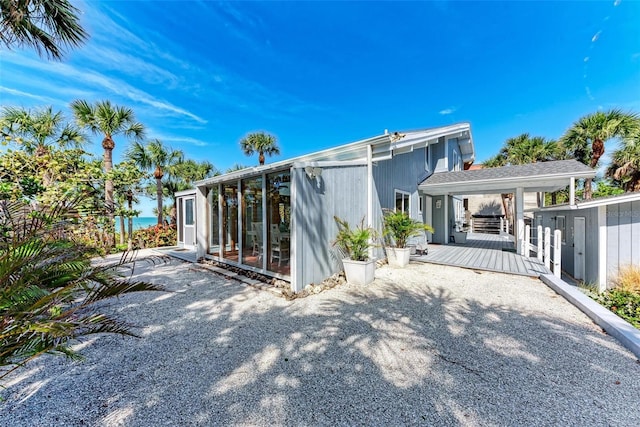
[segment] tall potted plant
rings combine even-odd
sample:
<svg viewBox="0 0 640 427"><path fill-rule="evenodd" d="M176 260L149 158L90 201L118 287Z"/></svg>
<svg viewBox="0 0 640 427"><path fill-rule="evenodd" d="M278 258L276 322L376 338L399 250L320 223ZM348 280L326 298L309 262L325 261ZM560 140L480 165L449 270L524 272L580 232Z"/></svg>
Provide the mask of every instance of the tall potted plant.
<svg viewBox="0 0 640 427"><path fill-rule="evenodd" d="M402 211L386 211L384 215L384 233L386 248L385 248L389 264L393 266L402 267L406 266L409 262L410 256L410 249L407 245L409 238L417 236L426 231L431 232L435 231L430 225L424 224L414 219L410 218L408 214Z"/></svg>
<svg viewBox="0 0 640 427"><path fill-rule="evenodd" d="M375 246L373 240L376 234L375 230L364 225L364 217L359 226L352 228L347 221L334 216L336 222L338 227L338 233L333 245L337 247L343 258L342 262L344 267L347 282L359 285L366 285L372 282L375 277L375 259L369 257L369 249Z"/></svg>

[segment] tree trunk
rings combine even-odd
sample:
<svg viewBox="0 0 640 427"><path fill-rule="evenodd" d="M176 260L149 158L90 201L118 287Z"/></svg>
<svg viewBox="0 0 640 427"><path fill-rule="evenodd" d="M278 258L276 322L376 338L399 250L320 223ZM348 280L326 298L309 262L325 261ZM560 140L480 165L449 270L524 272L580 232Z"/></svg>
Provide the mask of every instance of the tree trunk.
<svg viewBox="0 0 640 427"><path fill-rule="evenodd" d="M124 215L120 215L119 217L120 223L120 245L124 245L125 241L125 224Z"/></svg>
<svg viewBox="0 0 640 427"><path fill-rule="evenodd" d="M586 180L585 178L584 189L584 199L587 200L591 200L592 198L592 178L587 178Z"/></svg>
<svg viewBox="0 0 640 427"><path fill-rule="evenodd" d="M265 157L264 152L260 151L259 154L259 163L260 165L264 165L265 163Z"/></svg>
<svg viewBox="0 0 640 427"><path fill-rule="evenodd" d="M133 250L132 235L133 237L133 216L132 218L131 214L133 211L133 195L130 189L127 194L128 209L130 213L128 219L128 245L127 250L129 251Z"/></svg>
<svg viewBox="0 0 640 427"><path fill-rule="evenodd" d="M157 209L158 213L157 220L158 225L162 225L163 223L163 191L161 178L156 178L157 196Z"/></svg>
<svg viewBox="0 0 640 427"><path fill-rule="evenodd" d="M557 192L552 192L551 195L551 203L552 205L556 205L557 203Z"/></svg>
<svg viewBox="0 0 640 427"><path fill-rule="evenodd" d="M107 243L110 248L114 246L115 239L114 232L115 232L114 225L115 218L114 215L114 200L113 196L114 192L114 185L112 180L106 178L105 183L105 204L108 221L107 233L108 237ZM113 149L115 145L110 135L106 135L102 143L104 151L103 167L106 175L112 170L113 164Z"/></svg>

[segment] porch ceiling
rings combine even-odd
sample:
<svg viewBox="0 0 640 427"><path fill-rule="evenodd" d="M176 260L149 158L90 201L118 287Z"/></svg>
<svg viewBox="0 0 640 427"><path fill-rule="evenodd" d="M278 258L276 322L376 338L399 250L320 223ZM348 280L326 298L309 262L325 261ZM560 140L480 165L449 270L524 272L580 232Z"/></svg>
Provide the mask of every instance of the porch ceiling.
<svg viewBox="0 0 640 427"><path fill-rule="evenodd" d="M419 190L428 195L460 194L477 194L508 193L515 192L515 188L523 188L525 192L547 192L556 191L569 185L571 179L594 178L596 171L585 165L575 160L541 162L524 165L515 165L495 168L437 173L431 175L418 186Z"/></svg>

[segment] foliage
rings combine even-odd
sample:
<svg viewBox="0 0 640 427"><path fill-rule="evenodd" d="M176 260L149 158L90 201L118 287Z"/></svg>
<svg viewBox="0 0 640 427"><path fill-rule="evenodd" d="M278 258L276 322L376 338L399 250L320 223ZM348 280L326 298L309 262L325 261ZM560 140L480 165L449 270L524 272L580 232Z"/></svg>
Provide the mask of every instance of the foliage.
<svg viewBox="0 0 640 427"><path fill-rule="evenodd" d="M170 172L171 168L183 161L184 156L181 150L174 150L166 146L159 139L155 139L144 145L139 142L134 142L126 154L127 158L142 169L152 172L156 182L157 211L158 213L157 224L163 224L163 197L164 189L162 181L166 173Z"/></svg>
<svg viewBox="0 0 640 427"><path fill-rule="evenodd" d="M516 137L507 139L497 155L489 159L482 164L486 167L497 167L509 165L518 165L543 161L556 160L563 156L562 151L557 142L553 140L548 140L540 136L531 137L528 133L524 133Z"/></svg>
<svg viewBox="0 0 640 427"><path fill-rule="evenodd" d="M606 112L600 111L582 117L570 127L561 139L562 144L575 159L593 168L598 167L599 159L604 155L606 142L611 139L618 138L626 138L637 133L640 122L638 116L634 113L626 113L616 109L612 109ZM591 186L591 180L587 179L585 183L585 199L591 199L592 195Z"/></svg>
<svg viewBox="0 0 640 427"><path fill-rule="evenodd" d="M177 228L175 224L169 224L171 225L164 224L160 225L158 224L147 228L134 231L133 238L134 244L139 248L150 248L175 245L177 241Z"/></svg>
<svg viewBox="0 0 640 427"><path fill-rule="evenodd" d="M41 56L44 52L48 58L61 59L63 46L74 47L81 45L89 36L80 24L79 19L80 10L73 6L69 0L0 0L0 43L10 48L14 46L32 46Z"/></svg>
<svg viewBox="0 0 640 427"><path fill-rule="evenodd" d="M611 163L607 170L606 175L614 181L627 192L636 192L640 191L640 130L638 130L635 135L623 139L621 145L612 155Z"/></svg>
<svg viewBox="0 0 640 427"><path fill-rule="evenodd" d="M91 334L106 333L131 334L127 325L112 317L98 312L100 301L135 291L160 290L157 286L141 282L133 282L117 274L117 268L132 260L131 254L126 254L118 262L91 264L91 257L96 252L75 240L71 228L80 213L81 195L70 198L64 198L49 206L36 208L23 201L4 201L0 203L0 308L0 379L28 361L45 353L63 354L72 357L78 357L70 346L73 341Z"/></svg>
<svg viewBox="0 0 640 427"><path fill-rule="evenodd" d="M141 139L144 135L144 126L140 123L136 122L134 113L131 109L114 105L109 101L97 101L94 105L82 100L74 100L71 105L77 124L87 129L95 135L103 135L102 146L104 151L103 158L103 169L106 176L104 184L104 192L106 212L109 224L109 228L113 229L115 209L114 202L114 184L108 175L113 166L113 151L115 147L114 136L121 135L136 140ZM113 246L112 235L111 233L109 244Z"/></svg>
<svg viewBox="0 0 640 427"><path fill-rule="evenodd" d="M408 214L402 211L386 211L384 215L384 236L393 241L387 242L391 245L393 243L395 247L402 248L406 247L408 239L412 237L418 236L425 231L434 233L434 229L430 226L421 222L411 218Z"/></svg>
<svg viewBox="0 0 640 427"><path fill-rule="evenodd" d="M371 242L376 238L376 231L369 227L365 227L363 218L358 226L352 229L347 221L343 220L336 216L334 216L338 229L338 233L332 246L336 246L341 253L343 257L353 260L360 261L366 261L368 258L368 250L376 245Z"/></svg>
<svg viewBox="0 0 640 427"><path fill-rule="evenodd" d="M246 166L239 163L236 163L227 169L225 173L229 173L245 169L249 167L250 166Z"/></svg>
<svg viewBox="0 0 640 427"><path fill-rule="evenodd" d="M597 298L597 301L605 307L630 323L637 328L640 329L640 294L617 288L613 288L605 292Z"/></svg>
<svg viewBox="0 0 640 427"><path fill-rule="evenodd" d="M640 295L640 266L629 264L631 265L622 266L619 270L613 281L614 286L618 289Z"/></svg>
<svg viewBox="0 0 640 427"><path fill-rule="evenodd" d="M259 164L264 166L265 160L265 155L271 156L280 154L280 150L278 146L276 137L265 132L256 132L254 133L250 133L240 140L240 145L243 152L248 156L252 155L257 152L259 155Z"/></svg>
<svg viewBox="0 0 640 427"><path fill-rule="evenodd" d="M39 156L44 155L51 147L66 148L81 148L85 141L85 137L78 128L67 122L61 112L54 112L51 106L33 111L16 107L5 107L0 116L0 132L4 143L11 143L24 150L27 154Z"/></svg>

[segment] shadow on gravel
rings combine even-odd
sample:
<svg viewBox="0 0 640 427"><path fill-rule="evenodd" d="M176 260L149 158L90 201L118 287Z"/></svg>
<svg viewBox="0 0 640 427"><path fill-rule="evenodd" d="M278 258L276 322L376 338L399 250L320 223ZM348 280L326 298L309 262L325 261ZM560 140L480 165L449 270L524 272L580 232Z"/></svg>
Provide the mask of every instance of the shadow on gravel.
<svg viewBox="0 0 640 427"><path fill-rule="evenodd" d="M142 339L106 336L87 343L83 351L87 358L83 364L49 357L19 373L1 394L8 400L0 404L0 425L223 425L394 425L405 424L448 425L578 425L621 424L640 416L635 400L640 393L640 365L600 331L547 316L527 315L503 305L484 305L474 301L457 299L443 287L428 285L410 288L379 279L370 290L345 287L292 302L221 279L183 264L178 266L174 284L165 282L175 293L126 296L111 307L121 316L141 326ZM163 266L146 270L141 278L162 281Z"/></svg>

